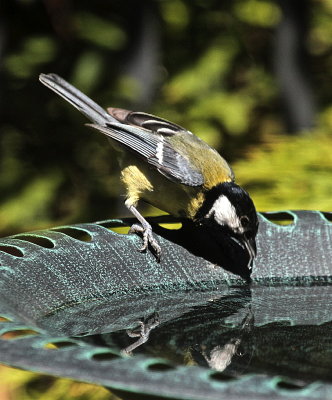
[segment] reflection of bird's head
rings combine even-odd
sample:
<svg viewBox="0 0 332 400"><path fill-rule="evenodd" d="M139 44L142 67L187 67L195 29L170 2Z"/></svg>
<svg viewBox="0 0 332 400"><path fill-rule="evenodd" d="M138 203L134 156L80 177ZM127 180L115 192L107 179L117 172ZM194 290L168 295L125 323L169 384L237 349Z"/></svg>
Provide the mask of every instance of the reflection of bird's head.
<svg viewBox="0 0 332 400"><path fill-rule="evenodd" d="M226 235L247 251L249 258L248 268L251 269L253 260L256 255L256 244L255 239L258 228L258 220L256 210L252 200L247 192L239 186L233 182L224 182L210 189L206 194L205 200L196 215L196 219L200 224L208 226L218 234Z"/></svg>

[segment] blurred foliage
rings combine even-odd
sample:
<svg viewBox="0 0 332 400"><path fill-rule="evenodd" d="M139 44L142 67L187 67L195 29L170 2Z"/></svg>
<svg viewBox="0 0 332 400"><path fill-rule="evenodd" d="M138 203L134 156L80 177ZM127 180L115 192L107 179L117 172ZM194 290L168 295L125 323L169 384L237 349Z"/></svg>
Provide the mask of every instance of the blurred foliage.
<svg viewBox="0 0 332 400"><path fill-rule="evenodd" d="M104 138L84 128L85 118L38 83L39 72L57 72L104 106L110 105L139 109L162 116L186 127L218 149L233 166L239 180L250 192L260 210L295 208L331 209L330 191L331 161L324 146L329 146L332 112L330 88L332 52L331 30L332 8L329 0L311 1L311 19L307 41L309 58L318 106L317 127L310 135L295 138L284 135L285 129L279 100L278 87L272 68L273 32L283 16L276 0L237 0L233 2L176 0L135 2L97 1L6 1L2 2L3 27L2 32L1 96L0 175L0 235L61 224L101 219L127 214L122 202L117 163ZM324 163L319 164L321 151L325 154ZM159 211L147 209L150 214Z"/></svg>
<svg viewBox="0 0 332 400"><path fill-rule="evenodd" d="M332 210L332 91L332 0L311 0L308 37L303 39L308 52L307 66L310 74L318 111L315 129L297 136L287 136L273 63L274 32L283 17L278 0L236 0L229 2L214 0L157 0L133 1L43 0L5 0L0 3L0 124L0 236L67 223L92 221L126 214L119 184L117 163L103 136L84 128L85 118L40 84L37 79L40 72L57 72L103 106L126 107L154 113L184 126L217 148L233 166L239 183L249 190L259 210L295 209L300 208ZM31 399L35 398L60 399L111 399L110 394L103 389L18 371L2 367L0 371L2 384L1 398ZM160 212L149 208L148 213Z"/></svg>
<svg viewBox="0 0 332 400"><path fill-rule="evenodd" d="M290 206L294 209L314 209L331 210L332 188L331 182L332 172L332 136L324 133L314 132L316 133L302 137L292 137L286 138L278 136L271 138L269 142L249 150L246 159L236 163L234 168L241 184L251 193L255 193L255 205L260 210L287 210Z"/></svg>
<svg viewBox="0 0 332 400"><path fill-rule="evenodd" d="M0 366L1 385L0 396L1 400L21 399L28 400L89 400L118 400L118 397L112 394L105 388L90 384L75 382L68 379L59 379L51 376L38 374L32 372L22 371L4 366Z"/></svg>

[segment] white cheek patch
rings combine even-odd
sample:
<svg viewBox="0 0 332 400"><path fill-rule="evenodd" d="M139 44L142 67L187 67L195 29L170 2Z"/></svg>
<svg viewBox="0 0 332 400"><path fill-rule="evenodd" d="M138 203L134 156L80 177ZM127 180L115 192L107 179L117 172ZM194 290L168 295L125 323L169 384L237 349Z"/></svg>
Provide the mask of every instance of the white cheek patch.
<svg viewBox="0 0 332 400"><path fill-rule="evenodd" d="M216 221L219 225L226 225L235 230L239 230L240 226L239 219L237 215L234 207L226 196L221 195L214 203L210 211L206 216L209 217L213 214Z"/></svg>

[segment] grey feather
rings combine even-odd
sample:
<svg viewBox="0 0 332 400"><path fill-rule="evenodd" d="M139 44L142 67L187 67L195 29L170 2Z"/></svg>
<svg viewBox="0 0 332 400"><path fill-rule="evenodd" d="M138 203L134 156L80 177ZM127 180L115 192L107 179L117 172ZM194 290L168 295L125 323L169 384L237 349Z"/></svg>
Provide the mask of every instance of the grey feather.
<svg viewBox="0 0 332 400"><path fill-rule="evenodd" d="M89 119L93 122L103 125L106 121L113 122L117 122L117 120L110 115L102 108L91 99L66 81L56 74L51 73L49 74L40 74L39 79L43 84L52 90L71 104L76 108Z"/></svg>
<svg viewBox="0 0 332 400"><path fill-rule="evenodd" d="M204 181L202 174L193 167L188 160L173 148L161 135L153 134L138 128L113 123L106 127L95 124L86 124L89 126L101 132L120 143L128 149L147 161L151 165L155 167L160 173L172 181L190 186L199 186L203 185ZM159 144L162 144L162 154L163 162L161 163L157 156L157 149Z"/></svg>
<svg viewBox="0 0 332 400"><path fill-rule="evenodd" d="M174 123L147 113L141 112L130 112L126 118L126 122L136 126L140 126L155 132L162 128L166 128L174 133L179 132L185 132L186 130L182 127Z"/></svg>

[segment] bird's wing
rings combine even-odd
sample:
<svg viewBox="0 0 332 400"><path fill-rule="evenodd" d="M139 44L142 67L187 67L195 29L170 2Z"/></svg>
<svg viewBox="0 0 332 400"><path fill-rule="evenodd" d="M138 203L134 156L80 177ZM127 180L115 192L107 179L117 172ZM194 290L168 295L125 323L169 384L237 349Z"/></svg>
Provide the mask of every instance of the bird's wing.
<svg viewBox="0 0 332 400"><path fill-rule="evenodd" d="M163 175L173 182L179 183L190 186L202 186L204 183L204 178L198 169L192 165L188 159L173 148L168 138L169 134L164 135L160 134L160 129L171 129L168 127L159 128L157 133L140 126L127 125L120 123L107 123L107 126L102 126L98 124L89 124L87 125L101 132L122 145L135 154L146 161L150 165L155 168Z"/></svg>
<svg viewBox="0 0 332 400"><path fill-rule="evenodd" d="M140 157L166 177L172 181L184 184L190 186L201 186L204 182L203 176L197 168L188 159L185 155L180 153L174 149L169 140L171 136L181 133L192 135L192 134L179 126L170 122L154 116L140 112L133 112L121 109L109 108L107 112L83 93L56 74L51 73L49 74L40 74L39 78L42 83L70 103L89 119L92 121L91 127L100 131L125 147Z"/></svg>
<svg viewBox="0 0 332 400"><path fill-rule="evenodd" d="M142 112L134 112L117 108L107 108L110 115L124 125L133 134L139 135L144 142L145 147L148 143L149 149L155 155L146 161L153 165L163 174L171 180L180 182L189 186L199 186L203 185L208 189L222 182L230 181L234 180L234 174L231 168L215 149L212 148L189 131L178 125L164 119ZM114 125L113 123L109 123L108 126Z"/></svg>

